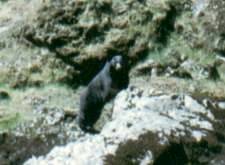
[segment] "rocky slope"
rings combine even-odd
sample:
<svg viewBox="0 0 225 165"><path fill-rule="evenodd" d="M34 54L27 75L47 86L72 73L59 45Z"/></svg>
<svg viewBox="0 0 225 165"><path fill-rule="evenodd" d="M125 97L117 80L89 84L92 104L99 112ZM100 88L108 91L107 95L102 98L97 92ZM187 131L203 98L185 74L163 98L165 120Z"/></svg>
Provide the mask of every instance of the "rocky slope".
<svg viewBox="0 0 225 165"><path fill-rule="evenodd" d="M155 0L95 0L91 1L83 0L55 0L1 0L0 6L0 139L0 163L5 164L21 164L26 161L26 164L53 162L68 162L68 164L75 160L81 164L86 164L94 161L100 164L138 164L160 164L164 161L173 163L171 159L179 151L181 159L173 160L179 164L189 163L194 164L223 164L224 148L224 135L225 67L225 58L224 15L225 5L223 0ZM129 61L130 79L130 88L120 93L117 98L106 105L104 112L95 127L103 131L98 135L86 135L80 131L75 122L79 104L79 95L83 88L100 69L109 58L118 53L123 55ZM87 153L78 158L76 152L82 152L82 148ZM47 154L56 145L66 145L57 147ZM31 156L36 156L27 161Z"/></svg>
<svg viewBox="0 0 225 165"><path fill-rule="evenodd" d="M74 142L68 144L62 147L55 147L47 156L36 158L32 158L25 163L26 165L41 164L73 164L74 161L78 164L154 164L186 164L189 162L194 164L213 163L225 164L224 160L215 158L215 154L223 156L224 152L222 149L224 144L219 140L215 132L214 127L216 120L213 112L201 105L191 97L186 95L178 95L174 94L168 95L163 94L154 96L151 92L131 86L128 90L120 93L115 100L114 105L112 120L107 123L103 128L100 134L96 135L87 135Z"/></svg>

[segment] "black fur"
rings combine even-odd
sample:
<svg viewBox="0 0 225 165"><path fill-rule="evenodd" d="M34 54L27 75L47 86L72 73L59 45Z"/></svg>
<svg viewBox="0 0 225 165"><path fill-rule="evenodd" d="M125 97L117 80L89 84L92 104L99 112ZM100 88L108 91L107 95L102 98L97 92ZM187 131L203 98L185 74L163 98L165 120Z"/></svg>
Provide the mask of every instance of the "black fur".
<svg viewBox="0 0 225 165"><path fill-rule="evenodd" d="M102 109L105 103L111 99L121 90L125 88L127 88L129 81L127 66L125 62L123 61L122 56L117 55L119 56L115 56L110 60L111 61L106 63L102 70L96 75L88 85L84 92L81 94L80 101L79 125L81 129L85 131L94 133L95 131L92 126L96 123L101 114ZM121 68L118 67L121 66Z"/></svg>

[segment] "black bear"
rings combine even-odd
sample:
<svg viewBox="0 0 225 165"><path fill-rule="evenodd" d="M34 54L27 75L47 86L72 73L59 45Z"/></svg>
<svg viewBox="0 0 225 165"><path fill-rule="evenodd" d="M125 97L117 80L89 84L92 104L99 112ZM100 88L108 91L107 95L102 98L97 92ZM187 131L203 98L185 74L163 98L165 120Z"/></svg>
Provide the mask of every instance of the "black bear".
<svg viewBox="0 0 225 165"><path fill-rule="evenodd" d="M101 71L94 77L88 85L87 87L81 95L80 100L80 110L78 118L79 125L80 127L83 131L93 133L97 131L93 129L93 126L96 122L100 116L101 114L102 109L105 103L114 97L115 97L118 92L123 89L127 88L129 82L129 78L128 73L127 64L121 55L117 55L112 58L109 62L107 61L105 65Z"/></svg>

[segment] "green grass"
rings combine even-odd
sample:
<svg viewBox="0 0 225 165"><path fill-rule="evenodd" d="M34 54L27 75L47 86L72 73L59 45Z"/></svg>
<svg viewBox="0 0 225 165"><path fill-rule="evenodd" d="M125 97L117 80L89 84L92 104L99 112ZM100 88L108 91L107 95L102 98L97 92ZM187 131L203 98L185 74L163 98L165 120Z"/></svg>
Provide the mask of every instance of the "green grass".
<svg viewBox="0 0 225 165"><path fill-rule="evenodd" d="M165 49L161 50L157 49L149 53L148 58L154 60L156 62L158 62L162 64L166 63L168 59L169 58L165 52Z"/></svg>
<svg viewBox="0 0 225 165"><path fill-rule="evenodd" d="M29 87L21 89L15 89L11 88L6 85L2 84L0 90L4 91L8 93L11 99L4 100L0 100L0 131L4 131L10 129L14 127L18 124L22 122L31 120L37 117L33 112L37 105L40 105L49 109L53 108L58 108L63 109L66 111L76 111L79 103L79 94L81 89L79 87L77 94L73 89L66 85L60 84L49 84L42 87Z"/></svg>
<svg viewBox="0 0 225 165"><path fill-rule="evenodd" d="M158 48L154 50L149 53L148 58L153 60L162 64L165 64L173 58L171 55L171 52L176 52L181 56L183 56L189 59L194 61L197 64L207 66L205 65L213 64L216 60L216 54L212 52L208 52L203 49L191 48L188 44L182 37L175 33L172 33L168 41L168 45L165 47L161 46Z"/></svg>
<svg viewBox="0 0 225 165"><path fill-rule="evenodd" d="M3 117L0 117L0 132L3 132L13 128L16 127L17 124L21 121L22 121L22 118L20 114L18 113L13 113L15 114L11 113L13 114L9 114Z"/></svg>

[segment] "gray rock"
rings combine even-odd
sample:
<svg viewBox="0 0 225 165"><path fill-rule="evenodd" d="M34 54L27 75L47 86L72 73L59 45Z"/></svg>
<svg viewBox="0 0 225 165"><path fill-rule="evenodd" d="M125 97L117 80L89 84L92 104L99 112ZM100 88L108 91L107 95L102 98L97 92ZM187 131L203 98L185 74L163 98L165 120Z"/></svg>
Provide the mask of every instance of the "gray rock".
<svg viewBox="0 0 225 165"><path fill-rule="evenodd" d="M208 79L212 78L212 76L209 67L203 66L200 65L195 62L196 61L191 60L187 60L183 62L180 66L180 70L182 70L189 74L189 78L190 76L195 80Z"/></svg>
<svg viewBox="0 0 225 165"><path fill-rule="evenodd" d="M192 7L194 15L197 16L200 14L201 14L201 12L205 10L209 3L209 0L194 0L193 2L193 6Z"/></svg>
<svg viewBox="0 0 225 165"><path fill-rule="evenodd" d="M225 110L225 102L218 102L217 105L219 109L224 110Z"/></svg>
<svg viewBox="0 0 225 165"><path fill-rule="evenodd" d="M148 96L145 92L138 96L139 89L134 87L130 89L120 92L114 103L113 115L112 120L107 123L103 128L100 134L94 135L86 135L75 142L67 144L66 146L56 147L48 154L46 156L38 157L34 157L25 162L25 165L51 164L73 164L75 161L77 165L99 164L103 164L105 156L110 154L114 155L119 148L120 144L125 143L130 140L137 140L142 135L151 132L157 136L157 141L156 146L168 146L169 138L172 135L178 139L185 136L193 140L193 142L198 142L207 135L207 131L213 131L213 124L210 122L214 120L214 117L210 111L206 109L191 97L186 95L179 95L176 97L170 95L152 96ZM141 164L145 164L145 162L153 162L155 157L153 150L150 150L144 154L143 157L133 161L138 162Z"/></svg>

